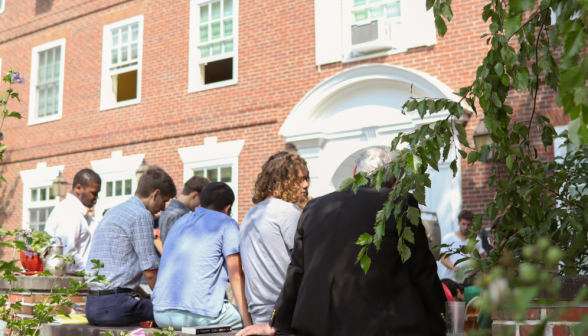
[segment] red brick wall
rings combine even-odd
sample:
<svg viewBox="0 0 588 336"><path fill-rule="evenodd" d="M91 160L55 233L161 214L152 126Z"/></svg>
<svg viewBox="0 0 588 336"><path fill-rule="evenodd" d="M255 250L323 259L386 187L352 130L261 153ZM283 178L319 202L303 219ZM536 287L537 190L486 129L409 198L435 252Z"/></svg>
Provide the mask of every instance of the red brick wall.
<svg viewBox="0 0 588 336"><path fill-rule="evenodd" d="M64 176L70 183L78 169L91 166L89 161L108 158L112 150L123 150L123 155L145 153L148 164L156 164L167 170L181 188L183 166L177 148L203 144L203 137L218 136L218 142L246 139L239 161L239 216L241 220L250 206L252 184L264 160L272 153L283 148L284 140L277 132L292 109L311 89L330 76L361 63L384 63L416 69L435 76L455 90L470 84L487 49L485 42L478 37L488 31L481 19L481 9L485 1L477 0L453 1L454 20L450 23L447 35L434 46L415 48L405 53L346 64L336 63L324 66L318 72L314 62L314 0L286 1L241 0L239 18L239 81L238 85L188 94L189 1L113 0L96 2L55 0L50 11L36 15L35 2L7 0L6 11L0 17L0 55L3 73L10 67L20 70L23 77L30 78L31 49L35 46L61 38L66 38L63 116L61 120L28 127L26 120L9 120L3 129L9 150L0 168L10 185L0 187L0 226L11 229L22 226L22 184L19 171L36 168L37 162L47 162L48 166L65 165ZM103 111L99 111L100 97L103 26L139 14L145 15L144 29L142 100L140 104ZM463 162L464 208L479 210L491 196L485 182L489 165L466 166ZM28 115L29 83L17 87L22 99L22 104L13 104L10 108ZM517 115L524 119L529 110L529 98L522 97L517 99ZM547 94L540 108L552 108L553 96ZM470 137L477 124L474 117L467 127Z"/></svg>

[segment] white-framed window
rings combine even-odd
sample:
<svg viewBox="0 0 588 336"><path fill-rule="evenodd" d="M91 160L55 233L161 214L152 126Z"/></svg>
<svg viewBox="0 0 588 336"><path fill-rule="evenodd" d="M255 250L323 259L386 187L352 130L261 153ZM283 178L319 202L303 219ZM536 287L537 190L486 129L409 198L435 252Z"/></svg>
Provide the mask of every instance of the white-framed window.
<svg viewBox="0 0 588 336"><path fill-rule="evenodd" d="M192 0L190 4L190 30L189 85L188 92L194 92L236 84L238 77L238 0Z"/></svg>
<svg viewBox="0 0 588 336"><path fill-rule="evenodd" d="M104 26L103 31L103 48L100 110L105 110L140 103L141 98L143 33L144 19L143 15L134 17Z"/></svg>
<svg viewBox="0 0 588 336"><path fill-rule="evenodd" d="M32 125L61 119L62 115L63 101L65 50L65 39L60 39L33 48L32 53L32 62L30 86L29 113L29 119L28 124Z"/></svg>
<svg viewBox="0 0 588 336"><path fill-rule="evenodd" d="M217 143L217 137L210 137L205 139L204 145L184 148L179 148L179 153L184 165L184 182L196 175L206 177L212 182L224 182L231 187L235 195L235 201L233 205L231 214L234 219L238 221L239 217L238 202L239 197L238 172L239 155L243 147L245 140L240 140Z"/></svg>
<svg viewBox="0 0 588 336"><path fill-rule="evenodd" d="M5 0L0 0L0 14L4 12L5 8Z"/></svg>
<svg viewBox="0 0 588 336"><path fill-rule="evenodd" d="M19 172L23 181L23 228L33 228L39 231L43 231L48 217L52 210L60 202L60 197L53 195L52 184L54 180L64 168L64 166L47 167L45 161L38 164L36 169Z"/></svg>
<svg viewBox="0 0 588 336"><path fill-rule="evenodd" d="M91 162L92 169L101 177L102 182L101 189L98 200L95 206L95 219L99 220L103 217L104 211L124 202L134 195L137 186L136 172L146 155L142 154L123 156L122 151L112 151L111 158L100 160L96 160Z"/></svg>

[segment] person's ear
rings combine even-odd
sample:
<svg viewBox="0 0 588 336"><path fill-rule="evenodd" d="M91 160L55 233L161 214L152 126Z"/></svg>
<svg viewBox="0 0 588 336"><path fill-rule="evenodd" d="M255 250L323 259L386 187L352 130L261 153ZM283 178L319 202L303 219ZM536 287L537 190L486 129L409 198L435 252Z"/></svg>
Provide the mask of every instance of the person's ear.
<svg viewBox="0 0 588 336"><path fill-rule="evenodd" d="M225 206L221 212L227 215L228 216L230 216L230 211L231 205L227 205L226 208Z"/></svg>
<svg viewBox="0 0 588 336"><path fill-rule="evenodd" d="M198 198L199 200L199 192L195 191L191 193L190 194L190 199L192 199L193 200Z"/></svg>
<svg viewBox="0 0 588 336"><path fill-rule="evenodd" d="M152 198L153 200L157 199L158 196L161 197L161 191L160 189L156 189L152 194Z"/></svg>

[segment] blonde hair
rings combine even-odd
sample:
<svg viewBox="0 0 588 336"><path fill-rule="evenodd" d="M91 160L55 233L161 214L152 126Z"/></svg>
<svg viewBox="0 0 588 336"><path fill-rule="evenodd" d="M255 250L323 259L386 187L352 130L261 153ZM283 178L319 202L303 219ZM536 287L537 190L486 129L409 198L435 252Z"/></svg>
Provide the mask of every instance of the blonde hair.
<svg viewBox="0 0 588 336"><path fill-rule="evenodd" d="M290 203L299 203L300 199L300 179L299 174L303 166L308 170L306 161L296 153L282 151L273 155L266 161L262 167L262 171L258 175L253 190L252 202L256 204L264 200L269 197L274 197ZM310 179L307 175L306 177L310 184Z"/></svg>

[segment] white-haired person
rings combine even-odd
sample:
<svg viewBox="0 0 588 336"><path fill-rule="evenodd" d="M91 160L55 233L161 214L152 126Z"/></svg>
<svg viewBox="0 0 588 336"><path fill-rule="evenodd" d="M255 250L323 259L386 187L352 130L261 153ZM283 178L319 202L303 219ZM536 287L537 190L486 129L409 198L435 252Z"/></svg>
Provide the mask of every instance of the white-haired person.
<svg viewBox="0 0 588 336"><path fill-rule="evenodd" d="M253 325L239 332L238 336L257 335L273 335L278 331L292 331L297 335L346 336L367 335L423 335L444 336L445 324L443 317L446 299L442 285L437 275L436 261L429 249L425 229L422 223L412 229L414 233L414 243L407 242L412 254L409 260L403 263L397 249L398 237L395 216L388 219L380 251L376 253L375 248L370 249L371 266L367 275L355 261L361 247L355 244L359 236L367 232L373 232L375 217L397 182L397 178L388 172L380 191L368 185L362 186L355 194L351 188L342 192L334 192L312 200L306 206L298 224L290 264L287 271L286 279L269 323ZM368 177L377 168L388 164L399 152L380 146L366 149L360 152L355 163L355 172L365 172ZM418 207L418 202L409 194L403 204L405 208L409 206Z"/></svg>

